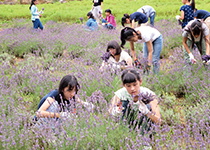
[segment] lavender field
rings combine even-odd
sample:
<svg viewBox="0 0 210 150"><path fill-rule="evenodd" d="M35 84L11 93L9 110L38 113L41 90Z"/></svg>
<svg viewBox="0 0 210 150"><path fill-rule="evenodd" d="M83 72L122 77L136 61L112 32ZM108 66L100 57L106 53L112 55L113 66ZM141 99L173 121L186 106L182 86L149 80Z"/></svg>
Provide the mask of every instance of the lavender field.
<svg viewBox="0 0 210 150"><path fill-rule="evenodd" d="M161 54L161 69L159 75L150 74L149 76L144 75L142 70L139 69L142 75L143 81L143 86L147 87L153 91L158 95L162 118L162 126L155 126L149 133L142 136L139 129L129 128L126 123L119 121L119 118L114 118L108 115L108 108L115 91L119 89L122 85L120 78L121 72L114 74L111 72L99 72L99 68L102 62L101 57L106 50L107 43L113 39L119 42L120 30L109 31L100 29L98 32L87 32L78 24L57 23L50 21L47 22L43 31L33 31L30 24L23 24L19 25L17 20L17 25L0 31L0 106L0 149L142 149L148 143L155 149L159 150L194 149L210 149L210 89L210 75L209 68L204 68L198 51L194 52L196 58L199 62L192 66L186 66L183 57L181 29L176 22L169 20L161 20L156 23L156 28L162 33L164 40L164 47ZM35 130L32 125L32 119L35 114L40 99L52 90L57 89L60 79L67 74L74 74L78 79L81 86L78 95L81 99L92 102L96 106L95 111L91 113L80 107L77 108L77 114L70 119L62 120L62 126L53 133L46 125L46 129ZM140 61L142 57L142 44L135 44ZM129 51L129 44L126 44L126 51Z"/></svg>

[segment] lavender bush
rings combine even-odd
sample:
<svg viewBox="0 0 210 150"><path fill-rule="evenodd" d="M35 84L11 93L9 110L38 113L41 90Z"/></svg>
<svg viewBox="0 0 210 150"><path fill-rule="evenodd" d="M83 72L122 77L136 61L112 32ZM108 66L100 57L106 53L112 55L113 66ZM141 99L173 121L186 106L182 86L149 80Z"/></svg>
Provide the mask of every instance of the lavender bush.
<svg viewBox="0 0 210 150"><path fill-rule="evenodd" d="M0 81L0 149L142 149L149 144L155 149L210 149L210 131L209 88L210 84L209 77L209 68L204 68L201 58L197 50L193 54L199 62L192 66L185 65L181 45L181 31L174 22L162 20L156 26L163 35L164 39L164 43L163 56L171 56L167 59L162 59L160 72L158 76L151 73L149 76L143 75L143 70L138 71L142 73L143 85L154 91L158 96L163 122L162 126L154 126L151 131L143 136L140 133L140 129L128 127L129 125L118 118L114 118L107 113L111 99L114 95L114 92L123 86L120 80L120 72L113 73L109 71L103 72L99 72L99 68L102 62L101 57L106 50L106 44L111 40L115 40L119 41L119 30L113 31L101 30L97 32L85 32L80 25L76 25L60 24L52 22L47 22L44 32L33 31L27 25L20 28L9 28L0 32L1 55ZM32 120L39 102L42 97L52 90L56 89L61 78L65 75L70 73L75 75L81 85L78 95L81 99L91 102L96 106L94 112L89 112L78 105L76 114L70 119L67 118L62 120L62 126L57 125L54 132L47 126L40 129L35 128L32 124ZM136 44L136 47L139 52L139 57L142 57L141 46Z"/></svg>

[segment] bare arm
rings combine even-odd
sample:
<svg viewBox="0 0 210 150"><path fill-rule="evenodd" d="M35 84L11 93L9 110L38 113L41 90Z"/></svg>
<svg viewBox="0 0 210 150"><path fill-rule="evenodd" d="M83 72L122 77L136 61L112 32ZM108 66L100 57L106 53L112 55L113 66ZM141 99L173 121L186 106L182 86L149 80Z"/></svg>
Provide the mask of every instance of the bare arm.
<svg viewBox="0 0 210 150"><path fill-rule="evenodd" d="M132 61L132 59L130 58L126 60L127 66L132 67L133 66Z"/></svg>
<svg viewBox="0 0 210 150"><path fill-rule="evenodd" d="M135 61L137 59L136 54L134 47L134 42L130 42L130 47L132 56Z"/></svg>
<svg viewBox="0 0 210 150"><path fill-rule="evenodd" d="M183 45L186 50L189 55L191 52L187 44L187 37L183 37Z"/></svg>
<svg viewBox="0 0 210 150"><path fill-rule="evenodd" d="M103 2L101 2L101 8L103 11Z"/></svg>
<svg viewBox="0 0 210 150"><path fill-rule="evenodd" d="M131 26L134 30L135 26L135 20L133 19L131 23Z"/></svg>
<svg viewBox="0 0 210 150"><path fill-rule="evenodd" d="M55 117L59 118L60 116L60 114L59 113L55 113L49 112L46 111L55 100L52 98L50 97L49 96L41 106L37 112L36 113L37 117L47 117L51 118Z"/></svg>
<svg viewBox="0 0 210 150"><path fill-rule="evenodd" d="M210 53L210 48L209 39L209 35L208 35L206 36L205 37L206 52L206 55L209 55Z"/></svg>
<svg viewBox="0 0 210 150"><path fill-rule="evenodd" d="M161 118L160 111L158 103L158 100L156 99L152 101L148 104L151 106L152 111L147 114L147 118L148 116L155 124L160 125L161 123Z"/></svg>
<svg viewBox="0 0 210 150"><path fill-rule="evenodd" d="M151 40L150 40L145 44L147 44L148 54L148 65L150 65L151 67L152 60L153 46Z"/></svg>
<svg viewBox="0 0 210 150"><path fill-rule="evenodd" d="M181 15L179 19L182 20L184 19L184 11L181 11Z"/></svg>

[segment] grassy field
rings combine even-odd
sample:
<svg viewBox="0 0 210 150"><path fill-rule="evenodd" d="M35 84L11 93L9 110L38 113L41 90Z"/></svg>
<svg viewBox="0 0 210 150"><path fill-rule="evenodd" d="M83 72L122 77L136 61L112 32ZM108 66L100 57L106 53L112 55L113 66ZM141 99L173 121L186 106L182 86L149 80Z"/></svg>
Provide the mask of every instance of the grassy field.
<svg viewBox="0 0 210 150"><path fill-rule="evenodd" d="M111 8L119 23L122 13L132 13L141 6L147 4L152 5L157 11L155 27L162 33L164 41L160 63L161 68L159 75L152 74L148 75L143 74L143 70L135 68L141 73L143 81L142 86L146 87L155 92L158 97L162 119L162 126L153 126L150 132L142 136L139 129L128 127L127 123L119 121L121 118L113 118L107 114L111 99L114 95L114 92L123 86L120 79L121 71L114 73L109 70L103 72L99 72L99 68L102 62L101 57L106 50L107 43L112 40L119 41L120 30L109 31L101 29L96 32L89 32L84 30L80 24L74 24L79 22L79 17L84 17L91 7L91 1L70 1L64 4L59 3L38 5L38 9L45 8L45 13L41 19L45 27L43 31L33 31L30 19L30 12L27 5L0 5L0 54L0 149L73 149L143 149L144 145L148 143L153 146L153 150L165 150L188 149L197 150L210 149L210 103L209 99L210 95L210 77L209 67L204 67L199 53L196 49L193 53L198 63L189 67L185 64L183 55L181 29L174 17L179 11L180 6L182 5L181 0L172 1L160 0L150 0L146 3L142 1L131 1L119 0L115 1L107 0L104 4L104 9ZM52 90L57 89L60 79L67 74L72 74L76 76L81 87L78 93L79 97L84 100L96 104L95 112L90 113L78 105L76 115L68 120L63 119L62 122L61 130L53 132L46 126L39 129L32 127L32 119L36 111L39 102L41 98ZM195 2L198 9L208 9L209 0ZM137 52L139 60L143 62L142 57L142 44L135 44L135 48ZM125 51L130 51L128 42L125 47Z"/></svg>
<svg viewBox="0 0 210 150"><path fill-rule="evenodd" d="M121 18L124 13L129 13L129 14L134 12L142 6L145 5L149 5L153 6L156 11L156 21L160 20L161 19L174 19L175 15L180 14L179 10L182 5L183 5L181 1L182 0L176 0L172 1L168 0L149 0L145 1L141 0L114 0L116 1L109 0L105 0L104 3L104 10L108 8L112 10L113 14L116 18L117 22L121 22L120 21ZM55 21L68 22L73 23L77 23L79 22L79 18L82 17L86 18L86 15L88 11L90 11L92 5L92 1L90 0L83 0L81 1L70 1L66 3L62 4L58 3L59 2L52 4L42 4L38 5L38 9L41 10L44 6L45 10L45 11L41 20L45 23L45 22L50 20ZM18 18L25 18L30 20L31 15L29 9L28 10L29 5L0 5L0 17L1 23L2 23ZM196 1L196 8L199 9L204 9L210 11L210 0L204 0L200 1Z"/></svg>

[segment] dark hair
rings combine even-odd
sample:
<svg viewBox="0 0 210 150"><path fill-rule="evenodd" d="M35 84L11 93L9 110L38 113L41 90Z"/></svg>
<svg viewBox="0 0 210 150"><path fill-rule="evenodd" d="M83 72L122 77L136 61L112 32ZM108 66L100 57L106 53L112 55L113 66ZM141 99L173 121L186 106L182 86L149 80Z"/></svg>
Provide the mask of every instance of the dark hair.
<svg viewBox="0 0 210 150"><path fill-rule="evenodd" d="M121 23L124 28L124 24L126 23L126 19L129 19L130 17L131 16L127 14L123 14L125 15L122 17Z"/></svg>
<svg viewBox="0 0 210 150"><path fill-rule="evenodd" d="M201 46L199 50L201 55L202 55L202 42L203 38L202 40L203 36L203 34L202 23L204 23L199 20L197 18L196 21L195 19L191 25L190 25L189 29L185 29L185 31L186 31L190 34L192 42L191 47L192 49L195 43L194 37L193 35L199 35L201 36L199 37L201 37L199 42L200 46ZM192 36L192 32L193 34Z"/></svg>
<svg viewBox="0 0 210 150"><path fill-rule="evenodd" d="M76 95L78 91L80 87L80 86L75 76L73 75L67 75L65 76L61 79L61 80L59 84L58 93L58 97L57 95L56 100L60 106L63 106L60 108L64 108L63 104L67 104L71 103L68 101L70 100L64 99L64 95L63 92L64 88L68 87L69 92L70 91L74 89L75 87L75 91ZM75 95L73 98L75 102Z"/></svg>
<svg viewBox="0 0 210 150"><path fill-rule="evenodd" d="M141 76L140 75L136 70L132 69L128 69L124 70L121 76L121 81L122 79L123 84L136 82L137 80L140 81L141 81Z"/></svg>
<svg viewBox="0 0 210 150"><path fill-rule="evenodd" d="M137 33L137 31L132 28L128 27L125 27L125 28L121 30L121 46L123 49L126 42L126 40L128 40L132 37L134 36L133 32L137 34L139 37L140 35L141 34Z"/></svg>
<svg viewBox="0 0 210 150"><path fill-rule="evenodd" d="M110 9L106 9L105 12L107 12L111 14L111 10Z"/></svg>
<svg viewBox="0 0 210 150"><path fill-rule="evenodd" d="M195 0L192 0L191 4L192 9L194 10L195 8ZM187 0L190 2L191 0Z"/></svg>
<svg viewBox="0 0 210 150"><path fill-rule="evenodd" d="M114 41L110 41L107 46L107 50L106 50L108 53L110 48L116 49L116 51L115 55L119 55L121 52L122 51L120 45L119 46L118 42Z"/></svg>
<svg viewBox="0 0 210 150"><path fill-rule="evenodd" d="M87 15L88 16L93 19L94 19L94 17L92 13L93 12L88 12Z"/></svg>
<svg viewBox="0 0 210 150"><path fill-rule="evenodd" d="M31 0L31 4L29 8L30 11L32 6L32 5L36 5L33 3L37 0Z"/></svg>

